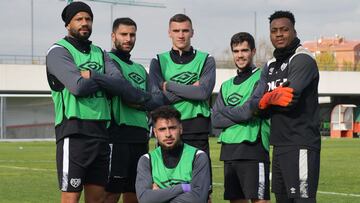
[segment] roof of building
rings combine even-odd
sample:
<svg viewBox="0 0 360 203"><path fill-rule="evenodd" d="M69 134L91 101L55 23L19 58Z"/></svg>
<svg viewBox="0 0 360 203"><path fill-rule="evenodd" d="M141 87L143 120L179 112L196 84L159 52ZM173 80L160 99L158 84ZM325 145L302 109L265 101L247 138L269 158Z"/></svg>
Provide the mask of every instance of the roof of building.
<svg viewBox="0 0 360 203"><path fill-rule="evenodd" d="M319 51L352 51L356 49L360 49L360 40L347 40L343 37L336 36L332 38L328 38L322 37L316 41L305 41L303 44L304 47L308 49L312 52Z"/></svg>

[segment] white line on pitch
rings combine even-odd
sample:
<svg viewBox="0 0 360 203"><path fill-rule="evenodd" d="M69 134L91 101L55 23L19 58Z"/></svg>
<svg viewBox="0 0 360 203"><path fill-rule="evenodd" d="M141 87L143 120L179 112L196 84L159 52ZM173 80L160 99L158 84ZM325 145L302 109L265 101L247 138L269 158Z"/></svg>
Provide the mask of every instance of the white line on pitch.
<svg viewBox="0 0 360 203"><path fill-rule="evenodd" d="M356 197L360 197L360 194L344 193L332 192L322 191L318 191L316 192L320 194L331 195L343 196ZM223 186L223 183L221 183L213 182L213 185L216 186Z"/></svg>
<svg viewBox="0 0 360 203"><path fill-rule="evenodd" d="M344 196L359 197L360 197L360 194L343 193L331 192L322 191L318 191L318 193L323 194L335 195Z"/></svg>
<svg viewBox="0 0 360 203"><path fill-rule="evenodd" d="M16 163L55 163L55 160L0 160L0 162L7 163L5 162Z"/></svg>
<svg viewBox="0 0 360 203"><path fill-rule="evenodd" d="M57 170L54 169L44 169L34 168L24 167L8 166L0 165L0 168L7 168L12 169L25 170L40 171L50 171L52 172Z"/></svg>

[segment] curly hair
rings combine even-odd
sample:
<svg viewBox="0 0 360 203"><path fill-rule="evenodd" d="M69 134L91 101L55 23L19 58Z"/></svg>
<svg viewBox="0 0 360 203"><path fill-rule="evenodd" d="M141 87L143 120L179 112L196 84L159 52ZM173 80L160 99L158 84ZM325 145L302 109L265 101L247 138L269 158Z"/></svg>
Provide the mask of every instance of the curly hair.
<svg viewBox="0 0 360 203"><path fill-rule="evenodd" d="M279 10L281 11L276 11L268 18L269 20L270 25L271 23L274 19L283 18L288 18L291 22L293 25L294 27L295 25L295 18L293 14L289 11L285 11Z"/></svg>
<svg viewBox="0 0 360 203"><path fill-rule="evenodd" d="M170 106L166 105L167 106L162 106L154 110L150 113L153 124L154 122L155 124L158 119L170 119L175 118L180 124L181 120L181 113L177 110L174 108Z"/></svg>

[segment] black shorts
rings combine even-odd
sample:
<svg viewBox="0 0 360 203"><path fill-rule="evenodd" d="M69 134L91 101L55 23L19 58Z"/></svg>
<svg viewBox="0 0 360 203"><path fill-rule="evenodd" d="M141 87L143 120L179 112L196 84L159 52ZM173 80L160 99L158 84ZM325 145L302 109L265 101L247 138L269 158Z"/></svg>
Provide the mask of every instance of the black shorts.
<svg viewBox="0 0 360 203"><path fill-rule="evenodd" d="M270 198L270 189L269 187L270 183L269 178L269 174L270 164L262 162L254 161L241 160L237 161L228 161L224 162L224 200L254 199L269 200Z"/></svg>
<svg viewBox="0 0 360 203"><path fill-rule="evenodd" d="M318 184L320 164L320 152L318 151L306 149L294 149L294 147L274 147L273 153L272 168L272 192L276 194L286 194L290 198L298 199L299 198L315 198L317 190Z"/></svg>
<svg viewBox="0 0 360 203"><path fill-rule="evenodd" d="M137 169L137 164L140 157L148 152L148 143L114 143L110 145L112 150L111 151L110 172L109 181L106 187L106 191L114 193L121 193L130 192L135 193L135 185Z"/></svg>
<svg viewBox="0 0 360 203"><path fill-rule="evenodd" d="M81 192L84 184L94 184L102 186L106 185L108 178L108 169L110 150L107 140L101 139L99 138L81 135L72 135L72 136L64 138L57 142L57 149L56 153L57 169L59 185L60 190L64 192Z"/></svg>
<svg viewBox="0 0 360 203"><path fill-rule="evenodd" d="M209 143L208 139L201 140L191 139L186 139L182 138L182 141L187 144L197 148L203 151L210 157L210 154Z"/></svg>

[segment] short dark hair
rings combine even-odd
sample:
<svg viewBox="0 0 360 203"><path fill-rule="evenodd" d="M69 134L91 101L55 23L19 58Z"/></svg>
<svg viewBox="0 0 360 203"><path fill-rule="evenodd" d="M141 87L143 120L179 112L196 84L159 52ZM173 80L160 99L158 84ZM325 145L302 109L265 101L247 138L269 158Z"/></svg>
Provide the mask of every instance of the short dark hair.
<svg viewBox="0 0 360 203"><path fill-rule="evenodd" d="M186 16L188 15L183 14L179 13L181 14L177 14L170 18L169 23L170 26L171 22L180 22L178 23L189 21L191 25L192 23L192 22L190 18L191 17Z"/></svg>
<svg viewBox="0 0 360 203"><path fill-rule="evenodd" d="M135 20L134 22L131 18L126 17L122 18L116 18L118 19L114 20L112 30L114 33L118 27L122 24L123 25L131 26L135 26L135 29L137 29L137 24L136 26Z"/></svg>
<svg viewBox="0 0 360 203"><path fill-rule="evenodd" d="M249 45L251 50L253 50L255 47L255 41L252 35L246 32L240 32L238 33L237 33L232 36L230 44L231 50L233 50L233 46L235 46L242 43L246 41Z"/></svg>
<svg viewBox="0 0 360 203"><path fill-rule="evenodd" d="M156 109L151 112L151 118L154 125L156 123L158 119L170 119L175 118L180 124L181 120L181 116L180 112L173 107L166 105L164 106L162 106Z"/></svg>
<svg viewBox="0 0 360 203"><path fill-rule="evenodd" d="M269 17L269 21L270 25L271 23L274 19L283 18L288 18L291 22L293 25L294 27L295 25L295 18L292 12L288 11L284 11L280 10L281 11L276 11Z"/></svg>

